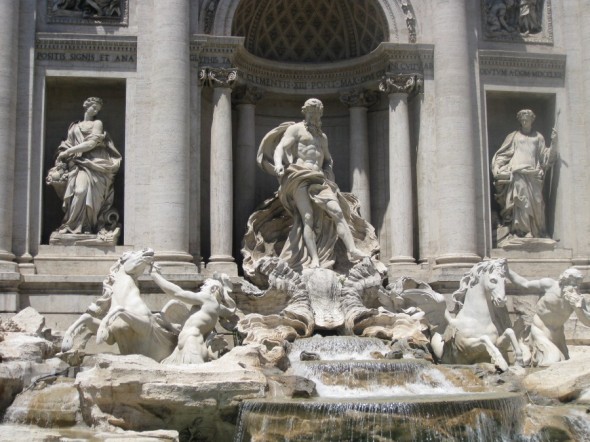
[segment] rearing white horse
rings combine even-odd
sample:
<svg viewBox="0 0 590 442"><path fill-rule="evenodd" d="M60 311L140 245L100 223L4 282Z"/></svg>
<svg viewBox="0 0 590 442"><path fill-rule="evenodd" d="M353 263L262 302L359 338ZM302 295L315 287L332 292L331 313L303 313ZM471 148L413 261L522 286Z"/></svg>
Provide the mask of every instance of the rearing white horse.
<svg viewBox="0 0 590 442"><path fill-rule="evenodd" d="M508 364L498 347L502 348L511 342L514 349L517 365L523 365L523 354L511 324L506 307L505 279L507 275L507 263L505 258L478 263L462 277L459 288L453 295L458 311L454 318L447 309L443 296L430 289L406 289L401 295L406 307L415 306L424 310L434 332L431 341L432 348L436 357L443 363L466 364L491 361L502 371L508 370Z"/></svg>

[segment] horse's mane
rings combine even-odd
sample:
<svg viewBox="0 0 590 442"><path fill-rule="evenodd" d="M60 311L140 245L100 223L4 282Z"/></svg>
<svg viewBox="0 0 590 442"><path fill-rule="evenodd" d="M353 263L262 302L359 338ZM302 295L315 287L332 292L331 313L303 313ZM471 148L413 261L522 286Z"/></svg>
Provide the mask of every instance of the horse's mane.
<svg viewBox="0 0 590 442"><path fill-rule="evenodd" d="M107 277L103 281L103 291L101 297L100 297L88 307L86 312L99 319L104 317L108 312L111 306L111 300L113 292L112 286L113 286L115 279L117 273L130 256L129 251L120 257L110 269Z"/></svg>
<svg viewBox="0 0 590 442"><path fill-rule="evenodd" d="M464 303L466 294L469 289L477 285L480 281L481 276L485 272L489 272L491 268L497 267L506 265L504 259L493 260L480 262L473 266L461 279L459 288L453 293L452 297L455 304L453 311L455 314L462 309Z"/></svg>

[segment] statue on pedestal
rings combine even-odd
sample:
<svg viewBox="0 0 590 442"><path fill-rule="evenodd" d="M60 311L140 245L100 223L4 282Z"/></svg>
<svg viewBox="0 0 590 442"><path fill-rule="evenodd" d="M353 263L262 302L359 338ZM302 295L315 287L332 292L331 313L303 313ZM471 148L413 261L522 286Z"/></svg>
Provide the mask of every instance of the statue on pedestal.
<svg viewBox="0 0 590 442"><path fill-rule="evenodd" d="M551 145L547 148L543 135L531 128L536 115L530 110L526 109L517 112L517 118L521 125L520 129L509 134L502 145L492 159L492 171L496 193L496 199L501 208L500 214L503 226L508 230L504 238L498 238L499 246L523 244L520 238L547 238L543 189L545 177L557 159L556 144L557 132L553 128L551 138Z"/></svg>
<svg viewBox="0 0 590 442"><path fill-rule="evenodd" d="M118 211L113 207L114 195L114 181L121 164L122 158L100 120L94 119L104 104L100 98L90 97L83 104L85 111L83 120L71 124L66 139L58 146L55 166L49 170L46 180L47 184L52 185L63 202L64 217L61 226L51 236L50 244L86 243L115 245L119 236Z"/></svg>
<svg viewBox="0 0 590 442"><path fill-rule="evenodd" d="M286 122L269 132L262 141L258 153L257 162L264 171L278 178L280 186L276 196L269 200L250 218L243 252L245 256L244 267L246 273L252 276L258 260L268 255L270 245L274 253L287 262L293 270L300 271L305 268L336 268L343 265L349 267L363 258L377 253L378 246L373 227L358 215L358 200L352 194L342 194L334 181L331 157L326 136L321 129L321 120L323 105L320 100L313 98L306 101L301 110L306 119L300 123ZM289 225L280 223L281 220L290 220Z"/></svg>
<svg viewBox="0 0 590 442"><path fill-rule="evenodd" d="M305 119L300 123L286 122L269 132L261 142L257 157L258 164L266 172L278 178L280 187L275 196L264 202L250 217L242 251L244 256L244 274L263 291L255 287L252 294L258 298L268 299L278 314L248 314L238 325L238 330L247 336L243 342L258 342L270 347L286 340L309 336L315 330L336 330L349 335L376 336L391 339L407 332L414 340L427 342L422 333L423 327L419 320L399 312L380 309L377 299L386 297L382 284L386 269L378 258L379 246L374 229L368 222L360 217L358 199L353 195L341 192L335 182L327 138L321 127L323 104L319 99L311 98L306 101L302 109Z"/></svg>
<svg viewBox="0 0 590 442"><path fill-rule="evenodd" d="M578 287L583 278L579 270L571 268L564 271L557 280L550 278L544 278L537 280L528 280L509 269L507 276L514 284L527 289L535 289L544 291L543 296L538 300L530 326L528 337L529 344L532 349L531 365L536 366L546 366L561 361L569 359L569 355L565 338L564 325L574 311L580 323L590 327L590 311L583 296L579 292Z"/></svg>

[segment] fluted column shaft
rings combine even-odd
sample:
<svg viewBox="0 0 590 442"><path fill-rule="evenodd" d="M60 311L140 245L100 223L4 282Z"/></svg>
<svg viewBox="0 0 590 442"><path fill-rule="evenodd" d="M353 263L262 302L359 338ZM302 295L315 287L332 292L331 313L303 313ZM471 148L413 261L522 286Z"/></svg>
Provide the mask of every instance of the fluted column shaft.
<svg viewBox="0 0 590 442"><path fill-rule="evenodd" d="M467 0L436 0L434 8L437 12L433 15L435 44L434 51L434 78L436 94L435 114L436 120L436 141L438 156L437 178L438 200L440 209L439 226L439 255L436 260L437 264L454 264L463 265L478 261L476 234L476 174L475 155L476 144L474 134L477 123L475 116L475 100L474 71L470 43L473 36L468 26L467 7Z"/></svg>
<svg viewBox="0 0 590 442"><path fill-rule="evenodd" d="M13 203L14 181L15 142L16 136L16 105L18 46L19 1L1 1L0 6L0 51L0 107L1 111L0 116L0 247L0 261L11 261L15 258L12 252Z"/></svg>
<svg viewBox="0 0 590 442"><path fill-rule="evenodd" d="M237 270L232 253L233 225L233 165L232 142L232 113L231 104L232 88L237 77L237 70L225 69L204 68L200 74L204 85L213 86L213 114L211 132L210 172L210 227L211 255L207 266L210 271L220 271L230 274L237 274Z"/></svg>
<svg viewBox="0 0 590 442"><path fill-rule="evenodd" d="M391 75L383 78L380 84L380 90L388 94L389 100L389 174L390 212L390 228L392 236L390 259L390 264L414 263L413 250L413 200L410 145L410 133L408 103L408 94L414 90L416 82L416 77L412 75Z"/></svg>
<svg viewBox="0 0 590 442"><path fill-rule="evenodd" d="M369 154L368 128L367 113L368 108L376 102L376 95L369 91L354 91L340 95L341 101L349 105L350 129L349 137L350 141L350 164L351 192L359 199L361 215L366 221L371 222L370 181L369 169L370 165Z"/></svg>
<svg viewBox="0 0 590 442"><path fill-rule="evenodd" d="M154 163L152 167L152 184L150 202L152 209L152 224L153 246L156 251L172 260L192 259L188 253L188 220L189 216L188 179L190 125L189 120L190 111L189 0L169 0L165 2L154 2L152 94L152 113L151 138Z"/></svg>

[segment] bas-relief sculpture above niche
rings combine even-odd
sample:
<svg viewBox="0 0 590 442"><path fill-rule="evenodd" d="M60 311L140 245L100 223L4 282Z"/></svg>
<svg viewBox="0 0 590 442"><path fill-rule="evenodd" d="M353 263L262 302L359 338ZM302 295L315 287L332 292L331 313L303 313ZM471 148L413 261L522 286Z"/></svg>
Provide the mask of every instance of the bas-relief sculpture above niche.
<svg viewBox="0 0 590 442"><path fill-rule="evenodd" d="M47 0L47 23L54 23L98 25L128 25L128 0Z"/></svg>
<svg viewBox="0 0 590 442"><path fill-rule="evenodd" d="M481 0L483 34L486 40L498 41L553 44L553 38L551 0Z"/></svg>
<svg viewBox="0 0 590 442"><path fill-rule="evenodd" d="M122 162L124 154L125 88L121 81L102 81L87 79L62 78L48 80L45 153L45 183L43 191L43 221L42 244L112 246L119 242L122 228L123 203L123 183ZM86 96L85 91L97 93L93 96Z"/></svg>
<svg viewBox="0 0 590 442"><path fill-rule="evenodd" d="M509 94L488 94L488 143L490 147L491 188L492 198L492 223L494 246L510 250L523 250L532 251L553 250L557 243L552 237L555 200L555 192L559 176L557 117L552 99L548 97L509 98ZM522 105L530 100L529 105Z"/></svg>

